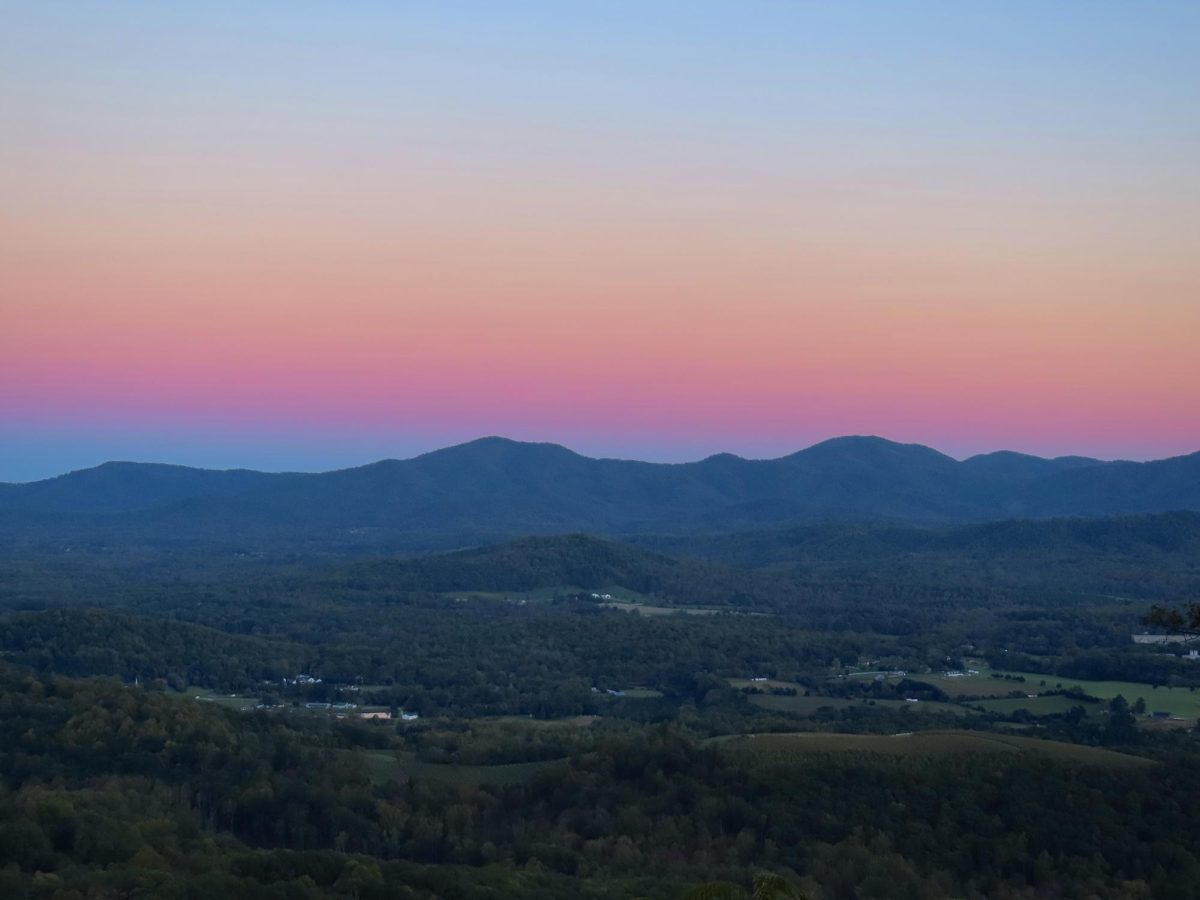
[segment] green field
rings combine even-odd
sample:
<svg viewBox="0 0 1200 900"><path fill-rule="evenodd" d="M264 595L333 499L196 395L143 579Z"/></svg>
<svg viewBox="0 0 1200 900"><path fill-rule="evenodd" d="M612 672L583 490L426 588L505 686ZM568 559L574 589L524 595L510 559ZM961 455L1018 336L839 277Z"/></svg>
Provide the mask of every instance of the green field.
<svg viewBox="0 0 1200 900"><path fill-rule="evenodd" d="M211 690L197 687L189 687L184 692L186 696L205 702L211 702L223 707L241 711L252 710L260 703L259 698L217 693Z"/></svg>
<svg viewBox="0 0 1200 900"><path fill-rule="evenodd" d="M842 709L856 707L864 710L874 708L903 709L916 714L924 713L945 712L957 715L964 715L969 711L962 706L949 703L923 701L916 703L911 703L901 700L876 700L872 705L863 700L817 696L758 694L753 694L748 696L751 703L762 708L780 712L785 712L805 716L811 716L823 707Z"/></svg>
<svg viewBox="0 0 1200 900"><path fill-rule="evenodd" d="M995 753L1039 755L1097 765L1150 765L1151 761L1105 749L1003 734L960 731L927 731L886 736L824 733L761 734L740 736L721 740L720 745L726 752L751 755L756 761L771 764L799 762L815 754L844 753L864 753L889 756L935 756L965 753Z"/></svg>
<svg viewBox="0 0 1200 900"><path fill-rule="evenodd" d="M969 704L1000 712L1010 712L1023 707L1042 714L1066 711L1076 704L1053 698L1037 703L1027 697L1017 698L1009 697L1011 693L1037 694L1050 690L1076 690L1105 702L1121 694L1131 705L1140 697L1145 700L1148 712L1161 711L1189 719L1200 719L1200 692L1181 687L1154 687L1148 684L1123 681L1092 681L1026 672L996 672L1025 678L1022 682L993 677L984 669L979 675L952 677L942 674L912 674L907 678L936 686L950 697L957 700L976 701ZM886 680L896 684L901 678L891 676ZM1006 701L993 703L989 700Z"/></svg>
<svg viewBox="0 0 1200 900"><path fill-rule="evenodd" d="M1027 683L989 677L987 673L953 677L943 674L934 674L910 674L905 677L910 680L931 684L944 692L951 698L960 699L998 697L1006 697L1014 691L1035 692ZM904 679L894 676L890 676L885 679L890 683L897 683Z"/></svg>
<svg viewBox="0 0 1200 900"><path fill-rule="evenodd" d="M1056 715L1066 713L1076 706L1083 708L1087 714L1093 715L1108 711L1104 703L1089 703L1061 695L1031 697L991 699L974 701L970 705L986 712L993 712L1003 715L1010 715L1019 710L1026 710L1035 715Z"/></svg>
<svg viewBox="0 0 1200 900"><path fill-rule="evenodd" d="M1060 676L1025 673L1010 673L1025 676L1025 684L1031 694L1040 690L1077 688L1088 695L1103 700L1109 700L1121 694L1131 705L1140 697L1145 699L1147 712L1163 711L1190 719L1200 718L1200 692L1183 687L1154 687L1148 684L1122 681L1094 681L1065 678Z"/></svg>
<svg viewBox="0 0 1200 900"><path fill-rule="evenodd" d="M472 719L471 722L519 726L536 730L579 727L589 727L602 717L595 715L582 715L550 719L539 719L529 716L504 715L500 716L489 716Z"/></svg>
<svg viewBox="0 0 1200 900"><path fill-rule="evenodd" d="M546 769L562 764L563 760L555 760L495 765L466 765L430 763L418 760L413 753L393 753L386 751L353 750L338 752L352 756L356 765L360 765L371 781L378 784L411 778L449 783L472 785L494 784L501 785L524 783Z"/></svg>
<svg viewBox="0 0 1200 900"><path fill-rule="evenodd" d="M626 588L617 586L598 587L583 587L576 585L555 585L523 591L490 591L476 590L442 591L439 596L449 600L473 599L518 602L523 600L531 602L545 602L559 596L596 593L601 594L610 594L613 599L601 605L636 605L657 603L654 598Z"/></svg>
<svg viewBox="0 0 1200 900"><path fill-rule="evenodd" d="M662 606L639 602L614 600L604 602L600 605L610 608L628 612L633 612L645 616L655 616L681 614L700 615L713 615L724 610L713 608L678 606Z"/></svg>

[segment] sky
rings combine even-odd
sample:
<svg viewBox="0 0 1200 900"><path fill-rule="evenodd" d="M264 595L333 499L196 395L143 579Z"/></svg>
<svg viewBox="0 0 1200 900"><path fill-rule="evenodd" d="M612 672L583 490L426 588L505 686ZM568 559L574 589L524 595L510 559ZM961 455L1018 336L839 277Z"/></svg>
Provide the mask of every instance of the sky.
<svg viewBox="0 0 1200 900"><path fill-rule="evenodd" d="M1145 459L1200 451L1200 5L1194 2L673 2L303 2L0 2L0 481L27 481L115 459L313 471L414 454L488 434L561 443L586 454L683 461L722 451L769 458L845 433L929 444L958 457L995 449Z"/></svg>

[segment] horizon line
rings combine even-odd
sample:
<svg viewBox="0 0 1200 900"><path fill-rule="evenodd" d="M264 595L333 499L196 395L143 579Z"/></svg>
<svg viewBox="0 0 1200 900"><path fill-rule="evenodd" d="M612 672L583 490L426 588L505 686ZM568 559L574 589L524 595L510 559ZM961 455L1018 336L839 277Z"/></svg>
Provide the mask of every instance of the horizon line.
<svg viewBox="0 0 1200 900"><path fill-rule="evenodd" d="M925 443L898 441L874 434L848 434L829 437L779 456L763 457L750 457L726 451L719 451L700 458L675 461L658 461L616 456L591 456L554 441L522 440L501 435L485 435L457 443L440 446L405 457L384 457L353 465L314 470L249 468L241 466L211 467L159 461L124 459L110 459L88 466L25 481L0 481L0 485L14 486L34 484L112 465L161 466L216 472L252 472L271 475L319 475L352 470L389 462L408 462L427 456L491 441L518 445L550 447L562 450L585 459L636 463L660 466L696 465L719 457L729 457L746 462L770 462L782 460L827 444L843 441L879 442L898 447L918 448L936 453L957 463L999 454L1004 454L1048 461L1071 459L1087 460L1102 464L1113 463L1142 464L1180 458L1200 453L1200 450L1160 457L1141 459L1096 457L1079 454L1064 454L1056 456L1046 456L1003 448L956 457Z"/></svg>

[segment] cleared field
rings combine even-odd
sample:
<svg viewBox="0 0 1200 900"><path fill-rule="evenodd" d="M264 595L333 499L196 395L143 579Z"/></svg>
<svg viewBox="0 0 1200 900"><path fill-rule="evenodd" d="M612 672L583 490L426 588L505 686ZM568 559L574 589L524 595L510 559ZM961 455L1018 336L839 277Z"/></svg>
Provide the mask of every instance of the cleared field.
<svg viewBox="0 0 1200 900"><path fill-rule="evenodd" d="M391 780L417 779L469 785L497 784L501 785L523 783L549 768L561 764L564 760L557 760L484 766L428 763L418 760L410 753L395 754L385 751L352 750L339 752L350 755L374 783L385 783Z"/></svg>
<svg viewBox="0 0 1200 900"><path fill-rule="evenodd" d="M761 694L763 695L750 695L750 703L765 709L807 716L812 715L823 707L831 707L835 709L843 709L855 707L867 710L874 708L903 709L914 714L944 712L959 715L965 715L970 711L960 705L947 703L922 701L917 703L911 703L901 700L876 700L873 705L861 700L817 696Z"/></svg>
<svg viewBox="0 0 1200 900"><path fill-rule="evenodd" d="M1019 710L1026 710L1035 715L1056 715L1065 713L1077 706L1083 708L1087 714L1094 715L1106 711L1105 703L1089 703L1061 695L1030 698L1009 698L980 700L972 702L972 706L988 712L993 712L1004 715L1009 715Z"/></svg>
<svg viewBox="0 0 1200 900"><path fill-rule="evenodd" d="M961 699L1004 697L1015 691L1026 691L1033 692L1026 683L1005 679L991 677L987 674L955 676L932 674L908 674L905 678L935 686L952 698ZM875 677L875 673L864 673L847 676L854 679ZM904 679L897 676L887 676L885 680L889 683L897 683Z"/></svg>
<svg viewBox="0 0 1200 900"><path fill-rule="evenodd" d="M860 753L890 756L941 756L965 753L993 753L1038 755L1096 765L1114 766L1151 765L1148 760L1104 749L1005 734L959 731L928 731L890 735L858 735L823 733L763 734L741 736L722 741L721 745L727 752L752 755L756 760L770 764L800 762L813 755L836 753Z"/></svg>
<svg viewBox="0 0 1200 900"><path fill-rule="evenodd" d="M676 606L667 607L638 602L612 600L600 604L606 607L639 614L645 616L657 616L678 614L701 615L714 615L723 610L712 608Z"/></svg>
<svg viewBox="0 0 1200 900"><path fill-rule="evenodd" d="M190 687L185 690L186 696L205 702L211 702L223 707L240 711L253 710L260 702L258 698L218 693L205 688Z"/></svg>
<svg viewBox="0 0 1200 900"><path fill-rule="evenodd" d="M552 719L538 719L526 716L508 715L504 716L493 716L474 718L471 722L490 723L521 726L536 730L581 727L588 727L601 718L597 715L582 715Z"/></svg>
<svg viewBox="0 0 1200 900"><path fill-rule="evenodd" d="M1011 673L1024 676L1031 693L1040 689L1077 688L1088 695L1107 701L1121 694L1131 705L1140 697L1146 701L1147 712L1163 711L1190 719L1200 718L1200 692L1182 687L1154 687L1148 684L1122 681L1098 681L1071 679L1058 676L1029 673Z"/></svg>
<svg viewBox="0 0 1200 900"><path fill-rule="evenodd" d="M1123 681L1098 681L1074 679L1058 676L1024 672L996 672L997 675L1010 675L1025 679L1021 681L993 677L986 670L980 674L954 677L943 674L912 674L908 678L935 686L955 700L968 701L998 699L1017 701L1022 705L998 705L993 708L997 711L1029 708L1034 712L1040 707L1028 707L1029 699L1008 697L1014 692L1035 693L1050 690L1075 688L1091 697L1107 701L1121 694L1132 705L1139 697L1145 699L1148 712L1161 711L1189 719L1200 719L1200 691L1179 687L1154 687L1148 684ZM1058 704L1047 702L1039 705L1049 710ZM888 683L897 683L901 678L888 676ZM1055 711L1066 711L1070 705ZM983 704L971 702L972 707Z"/></svg>

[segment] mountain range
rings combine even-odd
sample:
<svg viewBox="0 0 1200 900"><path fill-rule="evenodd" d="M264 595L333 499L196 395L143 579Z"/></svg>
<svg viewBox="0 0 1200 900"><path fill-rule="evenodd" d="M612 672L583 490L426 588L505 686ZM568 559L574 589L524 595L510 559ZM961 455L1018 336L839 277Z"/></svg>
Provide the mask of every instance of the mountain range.
<svg viewBox="0 0 1200 900"><path fill-rule="evenodd" d="M37 482L0 485L0 528L7 533L104 535L112 539L152 537L241 539L270 536L450 547L524 534L583 532L608 535L721 533L835 521L900 522L933 525L1005 519L1111 515L1200 509L1200 453L1149 462L1104 461L1080 457L1043 458L1008 452L989 453L960 461L925 446L897 443L875 437L839 437L777 459L750 460L723 453L694 463L672 464L589 458L554 444L517 442L493 436L404 460L386 460L354 468L315 474L208 470L171 465L113 462Z"/></svg>

